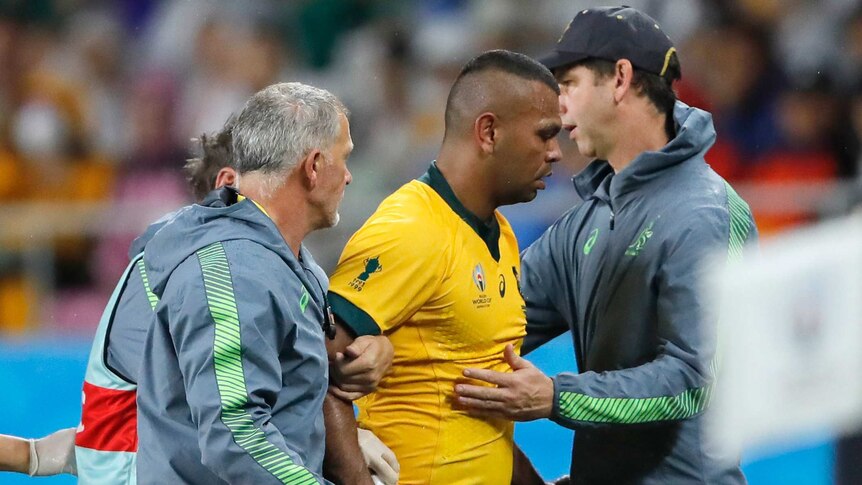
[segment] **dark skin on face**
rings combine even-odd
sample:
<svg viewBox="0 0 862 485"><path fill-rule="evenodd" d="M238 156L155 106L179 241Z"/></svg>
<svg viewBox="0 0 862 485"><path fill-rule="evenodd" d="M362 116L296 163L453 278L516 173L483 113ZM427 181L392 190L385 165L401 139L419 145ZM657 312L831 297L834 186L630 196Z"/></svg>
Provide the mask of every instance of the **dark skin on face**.
<svg viewBox="0 0 862 485"><path fill-rule="evenodd" d="M560 160L561 153L556 136L561 130L561 121L559 115L557 94L547 86L535 80L527 85L521 85L515 96L511 96L506 110L500 112L496 146L494 153L496 200L498 206L531 201L536 197L538 191L546 187L543 179L551 175L552 164Z"/></svg>
<svg viewBox="0 0 862 485"><path fill-rule="evenodd" d="M497 207L532 200L545 185L542 179L551 174L551 165L561 159L561 152L556 137L562 126L558 111L558 99L555 91L541 82L522 78L504 72L490 71L472 74L461 80L450 102L445 139L437 160L437 165L464 206L483 220L489 220Z"/></svg>

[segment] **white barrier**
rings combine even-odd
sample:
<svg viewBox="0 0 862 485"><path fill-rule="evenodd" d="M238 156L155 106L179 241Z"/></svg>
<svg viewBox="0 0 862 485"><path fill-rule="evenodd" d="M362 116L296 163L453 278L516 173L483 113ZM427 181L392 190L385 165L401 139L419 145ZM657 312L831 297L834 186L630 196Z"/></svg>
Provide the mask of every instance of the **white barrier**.
<svg viewBox="0 0 862 485"><path fill-rule="evenodd" d="M768 446L824 430L839 433L862 424L862 218L858 215L809 228L771 240L757 251L748 251L743 262L727 264L725 255L716 265L704 287L720 315L719 343L720 367L713 403L714 435L720 444L738 451L755 446Z"/></svg>

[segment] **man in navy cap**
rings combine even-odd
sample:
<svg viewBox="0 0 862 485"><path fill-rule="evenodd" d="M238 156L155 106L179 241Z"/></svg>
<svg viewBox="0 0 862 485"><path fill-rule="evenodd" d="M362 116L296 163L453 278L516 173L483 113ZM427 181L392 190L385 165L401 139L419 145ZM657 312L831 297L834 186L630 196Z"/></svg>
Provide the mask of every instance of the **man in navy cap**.
<svg viewBox="0 0 862 485"><path fill-rule="evenodd" d="M467 368L464 375L497 385L492 387L457 384L458 401L476 414L523 420L547 418L576 431L570 472L572 483L745 483L736 458L724 456L705 440L705 417L716 378L716 316L708 313L697 287L704 256L723 249L729 259L740 258L743 245L756 239L756 228L747 204L703 160L716 137L710 114L677 101L671 84L682 76L675 48L656 21L633 8L609 7L584 10L576 15L543 63L553 71L561 88L560 105L562 123L582 154L596 159L572 180L582 201L563 216L523 254L520 284L527 307L527 336L523 346L524 354L567 330L572 333L580 374L562 373L550 379L508 347L505 357L515 372L506 374Z"/></svg>

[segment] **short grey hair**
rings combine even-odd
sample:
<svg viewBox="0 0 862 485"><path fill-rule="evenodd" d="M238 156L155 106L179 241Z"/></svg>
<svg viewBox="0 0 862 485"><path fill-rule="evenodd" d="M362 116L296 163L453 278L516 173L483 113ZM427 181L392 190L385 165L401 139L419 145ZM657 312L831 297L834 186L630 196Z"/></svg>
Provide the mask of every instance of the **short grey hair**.
<svg viewBox="0 0 862 485"><path fill-rule="evenodd" d="M340 115L349 116L349 111L334 95L326 90L296 82L275 84L263 89L251 97L233 121L233 154L234 166L239 175L259 170L263 175L284 174L295 167L299 160L315 148L323 150L331 146L340 134Z"/></svg>

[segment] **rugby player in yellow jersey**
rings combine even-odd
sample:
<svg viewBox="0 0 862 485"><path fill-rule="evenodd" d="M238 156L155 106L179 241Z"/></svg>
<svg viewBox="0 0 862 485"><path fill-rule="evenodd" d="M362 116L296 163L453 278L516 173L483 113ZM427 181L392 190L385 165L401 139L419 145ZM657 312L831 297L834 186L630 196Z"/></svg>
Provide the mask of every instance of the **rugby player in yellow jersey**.
<svg viewBox="0 0 862 485"><path fill-rule="evenodd" d="M454 385L466 367L510 371L502 356L507 343L519 348L525 332L525 316L517 282L520 265L518 245L510 225L496 209L500 206L533 200L561 155L556 136L561 128L558 101L559 87L549 70L526 56L506 51L488 51L468 62L450 90L445 113L445 134L439 156L422 177L407 184L385 199L363 227L349 240L330 282L329 299L336 316L357 335L387 335L396 350L392 367L373 394L358 401L360 426L372 430L396 455L401 467L399 484L481 484L542 483L528 461L514 447L512 421L474 417L453 406ZM342 415L346 429L353 423L352 408L330 398L325 411ZM327 436L335 421L327 415ZM341 332L342 346L352 337Z"/></svg>

